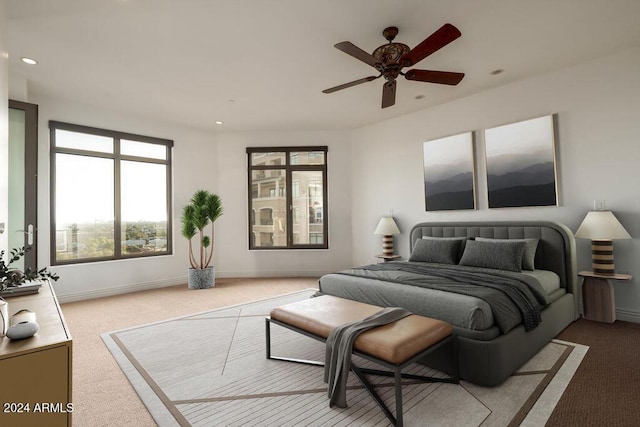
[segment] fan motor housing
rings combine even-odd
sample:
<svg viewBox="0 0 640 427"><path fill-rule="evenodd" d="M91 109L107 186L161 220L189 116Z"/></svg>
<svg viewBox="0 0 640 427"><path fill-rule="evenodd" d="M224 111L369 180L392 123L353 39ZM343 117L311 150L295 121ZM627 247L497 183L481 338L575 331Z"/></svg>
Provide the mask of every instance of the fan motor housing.
<svg viewBox="0 0 640 427"><path fill-rule="evenodd" d="M381 61L385 66L391 64L397 64L403 56L409 52L410 48L406 44L400 43L394 43L392 42L376 48L372 54L375 58Z"/></svg>

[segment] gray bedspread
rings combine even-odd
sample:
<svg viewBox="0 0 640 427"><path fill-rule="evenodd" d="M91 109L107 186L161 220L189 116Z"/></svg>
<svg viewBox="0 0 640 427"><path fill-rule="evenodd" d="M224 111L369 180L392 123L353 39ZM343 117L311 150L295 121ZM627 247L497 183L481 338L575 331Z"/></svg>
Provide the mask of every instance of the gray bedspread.
<svg viewBox="0 0 640 427"><path fill-rule="evenodd" d="M529 332L541 322L540 311L547 303L544 289L535 278L516 273L481 268L410 262L390 262L365 266L339 272L337 274L356 276L433 289L467 295L479 298L487 302L491 308L498 327L503 334L522 323ZM398 272L411 273L410 275L398 274Z"/></svg>

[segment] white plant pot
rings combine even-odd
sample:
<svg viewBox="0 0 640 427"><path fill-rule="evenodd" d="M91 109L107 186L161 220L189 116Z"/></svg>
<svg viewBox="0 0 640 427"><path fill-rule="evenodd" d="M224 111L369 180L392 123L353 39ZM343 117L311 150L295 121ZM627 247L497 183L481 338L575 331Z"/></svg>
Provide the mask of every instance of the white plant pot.
<svg viewBox="0 0 640 427"><path fill-rule="evenodd" d="M9 322L8 307L8 303L2 298L0 298L0 337L5 336L8 326Z"/></svg>
<svg viewBox="0 0 640 427"><path fill-rule="evenodd" d="M188 289L206 289L211 288L215 286L215 271L213 266L202 269L196 269L190 268L188 271Z"/></svg>

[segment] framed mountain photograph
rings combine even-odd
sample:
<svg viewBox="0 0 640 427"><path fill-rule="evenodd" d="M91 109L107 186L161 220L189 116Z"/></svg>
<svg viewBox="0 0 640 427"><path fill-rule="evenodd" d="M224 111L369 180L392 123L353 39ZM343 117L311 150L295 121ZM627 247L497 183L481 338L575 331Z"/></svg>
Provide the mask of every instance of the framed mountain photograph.
<svg viewBox="0 0 640 427"><path fill-rule="evenodd" d="M460 134L429 141L423 143L424 185L426 211L476 209L474 160L473 131Z"/></svg>
<svg viewBox="0 0 640 427"><path fill-rule="evenodd" d="M485 136L487 183L489 208L536 206L554 206L558 205L555 157L554 119L553 115L549 115L502 126L486 129Z"/></svg>

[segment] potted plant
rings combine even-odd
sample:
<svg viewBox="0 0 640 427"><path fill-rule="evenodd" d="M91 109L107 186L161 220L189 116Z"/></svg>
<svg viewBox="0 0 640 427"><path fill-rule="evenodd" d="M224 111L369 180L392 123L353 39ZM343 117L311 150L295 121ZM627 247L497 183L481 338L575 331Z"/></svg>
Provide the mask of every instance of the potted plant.
<svg viewBox="0 0 640 427"><path fill-rule="evenodd" d="M10 257L6 262L4 258L5 250L0 251L0 337L5 336L8 325L8 305L2 296L7 296L13 294L10 290L30 281L44 279L49 279L55 281L59 278L57 274L49 272L47 268L38 269L34 270L29 267L23 271L10 266L24 256L32 247L24 247L10 250ZM38 291L38 287L35 287L34 293Z"/></svg>
<svg viewBox="0 0 640 427"><path fill-rule="evenodd" d="M189 242L189 256L190 268L188 274L188 288L193 289L203 289L215 286L215 274L214 267L210 266L214 250L214 222L222 215L223 211L221 200L219 196L204 190L197 190L191 199L189 204L184 206L181 219L182 223L181 233ZM205 233L205 228L210 224L210 236ZM192 244L195 236L196 244ZM194 255L194 249L198 253Z"/></svg>
<svg viewBox="0 0 640 427"><path fill-rule="evenodd" d="M0 292L4 291L9 288L17 287L29 281L43 279L49 279L55 281L60 277L55 273L51 273L46 267L38 270L28 267L23 271L19 269L11 267L11 264L17 261L25 255L31 248L30 246L10 250L10 254L11 256L6 263L4 257L5 251L0 251Z"/></svg>

